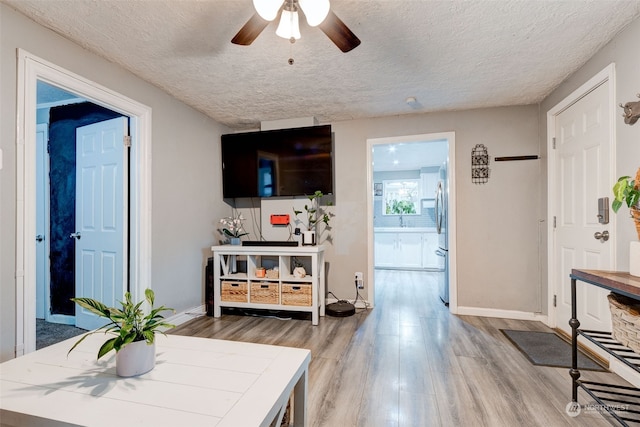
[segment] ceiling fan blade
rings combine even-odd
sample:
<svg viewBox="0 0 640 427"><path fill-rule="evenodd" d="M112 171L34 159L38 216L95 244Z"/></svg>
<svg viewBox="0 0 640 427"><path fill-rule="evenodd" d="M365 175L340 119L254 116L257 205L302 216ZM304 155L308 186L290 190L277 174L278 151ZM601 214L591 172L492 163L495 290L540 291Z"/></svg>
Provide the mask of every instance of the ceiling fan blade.
<svg viewBox="0 0 640 427"><path fill-rule="evenodd" d="M244 45L246 46L251 44L260 34L269 23L269 21L263 20L256 12L254 14L232 39L231 41L233 44Z"/></svg>
<svg viewBox="0 0 640 427"><path fill-rule="evenodd" d="M360 45L361 42L355 34L330 10L324 21L318 26L329 38L342 52L348 52Z"/></svg>

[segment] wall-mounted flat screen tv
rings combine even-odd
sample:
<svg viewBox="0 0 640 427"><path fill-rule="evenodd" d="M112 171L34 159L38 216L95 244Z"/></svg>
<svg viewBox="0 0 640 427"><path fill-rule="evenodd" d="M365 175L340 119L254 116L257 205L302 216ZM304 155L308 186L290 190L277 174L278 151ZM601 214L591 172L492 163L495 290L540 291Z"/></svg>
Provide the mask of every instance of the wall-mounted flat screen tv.
<svg viewBox="0 0 640 427"><path fill-rule="evenodd" d="M272 197L283 197L309 195L318 190L326 194L333 194L333 176L332 135L330 125L221 135L223 193L223 198Z"/></svg>

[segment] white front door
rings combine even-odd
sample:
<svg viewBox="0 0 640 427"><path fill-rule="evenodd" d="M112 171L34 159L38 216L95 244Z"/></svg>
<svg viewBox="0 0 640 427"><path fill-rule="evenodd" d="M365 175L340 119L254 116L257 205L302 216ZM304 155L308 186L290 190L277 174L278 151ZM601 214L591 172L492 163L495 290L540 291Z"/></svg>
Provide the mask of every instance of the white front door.
<svg viewBox="0 0 640 427"><path fill-rule="evenodd" d="M553 191L556 221L553 270L557 300L556 319L557 327L570 334L571 330L568 324L571 314L570 271L574 268L599 269L611 269L613 265L611 241L600 241L593 236L597 232L609 231L609 226L598 222L598 198L611 196L610 169L611 144L610 129L610 108L609 93L611 82L607 80L582 98L556 116L555 130L556 148L552 153L555 157L555 169L556 185ZM577 290L577 316L583 329L611 331L610 313L606 296L608 291L579 283Z"/></svg>
<svg viewBox="0 0 640 427"><path fill-rule="evenodd" d="M89 297L100 301L109 306L114 306L117 301L121 301L127 289L127 228L128 171L124 137L127 133L127 118L123 117L78 128L76 132L76 233L70 237L76 239L75 272L76 280L76 297ZM104 320L81 308L76 305L76 326L85 329L94 329L105 324Z"/></svg>

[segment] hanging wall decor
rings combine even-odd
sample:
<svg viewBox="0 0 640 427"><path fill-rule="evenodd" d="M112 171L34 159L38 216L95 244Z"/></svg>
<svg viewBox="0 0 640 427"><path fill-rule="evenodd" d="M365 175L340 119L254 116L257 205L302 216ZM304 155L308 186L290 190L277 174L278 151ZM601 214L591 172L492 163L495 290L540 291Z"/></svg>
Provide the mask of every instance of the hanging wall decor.
<svg viewBox="0 0 640 427"><path fill-rule="evenodd" d="M640 101L633 102L629 102L625 104L618 104L624 111L623 115L625 124L634 125L640 118ZM640 98L640 92L636 97Z"/></svg>
<svg viewBox="0 0 640 427"><path fill-rule="evenodd" d="M489 174L489 157L487 149L483 144L477 144L472 150L472 155L471 159L472 163L472 169L471 174L472 178L472 182L476 184L483 184L488 182Z"/></svg>

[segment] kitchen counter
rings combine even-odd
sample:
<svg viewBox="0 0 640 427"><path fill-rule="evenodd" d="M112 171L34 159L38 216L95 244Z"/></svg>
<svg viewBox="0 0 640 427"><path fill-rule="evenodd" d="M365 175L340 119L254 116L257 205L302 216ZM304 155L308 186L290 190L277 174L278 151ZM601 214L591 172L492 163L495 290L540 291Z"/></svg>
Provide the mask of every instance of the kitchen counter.
<svg viewBox="0 0 640 427"><path fill-rule="evenodd" d="M436 227L374 227L374 232L383 232L404 233L436 233Z"/></svg>

